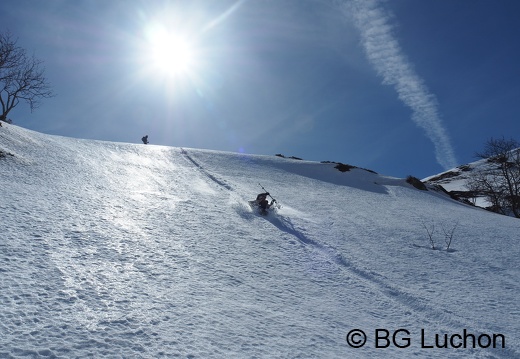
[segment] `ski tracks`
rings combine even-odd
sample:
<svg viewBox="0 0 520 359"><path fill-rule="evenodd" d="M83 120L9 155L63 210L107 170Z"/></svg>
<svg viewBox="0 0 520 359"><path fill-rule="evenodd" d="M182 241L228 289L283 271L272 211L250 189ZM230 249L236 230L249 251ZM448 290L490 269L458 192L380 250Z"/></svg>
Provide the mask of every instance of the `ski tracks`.
<svg viewBox="0 0 520 359"><path fill-rule="evenodd" d="M455 314L435 307L424 299L417 296L387 282L385 277L366 268L360 267L343 255L340 251L309 236L305 228L298 228L290 217L279 213L274 216L265 217L270 223L281 231L297 239L300 244L319 255L313 257L313 260L319 260L331 263L341 270L345 270L350 275L356 278L366 287L375 293L379 293L391 302L408 309L403 312L423 318L428 322L432 322L448 332L470 327L480 330L462 318L457 319ZM228 191L235 200L240 203L244 201L230 184L210 172L200 163L191 156L185 149L181 148L181 153L185 159L220 189ZM509 350L499 352L495 350L492 354L500 357L507 358L517 355ZM480 328L481 333L490 332L484 328Z"/></svg>
<svg viewBox="0 0 520 359"><path fill-rule="evenodd" d="M425 299L406 291L404 286L392 285L385 276L357 265L342 254L337 249L313 239L307 234L304 228L298 229L289 216L278 215L267 219L280 230L297 238L302 246L311 248L320 255L312 258L334 263L340 270L346 271L349 275L359 280L365 288L374 293L380 294L381 302L389 302L405 308L402 313L414 322L413 317L420 317L422 323L431 323L444 332L450 333L459 331L463 328L471 328L477 333L488 333L493 332L487 328L480 328L477 324L466 318L461 317L454 313L444 309L436 307ZM494 357L501 358L517 357L518 353L511 349L506 348L501 351L493 350ZM467 351L476 354L481 350L475 349ZM331 232L331 237L335 236Z"/></svg>
<svg viewBox="0 0 520 359"><path fill-rule="evenodd" d="M237 212L240 216L244 217L244 213L250 210L249 205L244 205L245 201L241 196L237 194L235 189L228 183L224 180L220 178L216 175L207 170L202 164L195 159L183 148L181 148L181 153L186 160L192 165L205 177L209 180L208 182L218 189L225 191L229 194L229 201L233 207L237 210Z"/></svg>
<svg viewBox="0 0 520 359"><path fill-rule="evenodd" d="M229 184L222 180L218 178L214 175L207 171L200 163L193 159L193 157L189 155L187 151L185 149L181 148L181 154L190 162L203 174L207 177L213 182L219 186L229 191L233 191L233 188Z"/></svg>

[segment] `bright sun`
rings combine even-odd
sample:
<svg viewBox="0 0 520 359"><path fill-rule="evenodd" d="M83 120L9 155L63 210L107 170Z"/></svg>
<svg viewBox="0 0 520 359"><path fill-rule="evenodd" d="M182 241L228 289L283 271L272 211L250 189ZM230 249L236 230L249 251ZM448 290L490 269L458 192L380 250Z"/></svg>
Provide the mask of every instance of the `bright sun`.
<svg viewBox="0 0 520 359"><path fill-rule="evenodd" d="M160 26L148 28L147 35L149 47L148 52L149 58L152 63L153 68L161 74L175 76L184 74L190 71L194 65L195 59L194 54L194 50L186 38L178 34L171 32Z"/></svg>

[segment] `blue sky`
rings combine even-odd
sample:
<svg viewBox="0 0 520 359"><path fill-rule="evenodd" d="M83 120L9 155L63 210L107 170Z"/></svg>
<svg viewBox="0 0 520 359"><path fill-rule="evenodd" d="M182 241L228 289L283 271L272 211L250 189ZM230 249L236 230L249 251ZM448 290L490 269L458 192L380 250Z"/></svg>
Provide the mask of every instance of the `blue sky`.
<svg viewBox="0 0 520 359"><path fill-rule="evenodd" d="M421 178L475 160L474 155L490 137L520 138L520 27L518 20L520 2L515 0L395 0L383 1L361 0L137 1L73 0L3 0L0 4L0 32L10 31L21 46L44 62L47 76L56 95L33 112L22 103L8 115L16 124L45 133L82 138L139 143L142 136L147 133L152 144L271 155L277 153L319 161L338 161L371 169L383 174L402 177L410 174Z"/></svg>

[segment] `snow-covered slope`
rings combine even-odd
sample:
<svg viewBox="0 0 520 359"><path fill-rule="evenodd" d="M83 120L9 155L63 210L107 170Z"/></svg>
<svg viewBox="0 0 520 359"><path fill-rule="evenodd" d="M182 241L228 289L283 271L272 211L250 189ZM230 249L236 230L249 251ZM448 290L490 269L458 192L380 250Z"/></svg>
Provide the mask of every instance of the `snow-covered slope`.
<svg viewBox="0 0 520 359"><path fill-rule="evenodd" d="M447 358L520 358L520 256L519 237L520 221L463 205L435 192L416 190L401 179L390 178L359 169L341 173L333 165L271 157L200 150L83 140L45 135L11 125L0 129L0 244L0 358ZM283 206L268 216L257 215L246 203L261 191L260 182ZM351 348L346 337L354 329L362 329L368 338L363 348ZM453 231L451 247L446 251L445 234ZM436 250L431 250L428 234L431 230ZM432 348L443 344L447 335L449 349ZM384 329L390 331L390 341L383 340ZM497 349L485 341L494 336ZM362 336L350 336L358 344ZM469 334L478 339L475 346Z"/></svg>

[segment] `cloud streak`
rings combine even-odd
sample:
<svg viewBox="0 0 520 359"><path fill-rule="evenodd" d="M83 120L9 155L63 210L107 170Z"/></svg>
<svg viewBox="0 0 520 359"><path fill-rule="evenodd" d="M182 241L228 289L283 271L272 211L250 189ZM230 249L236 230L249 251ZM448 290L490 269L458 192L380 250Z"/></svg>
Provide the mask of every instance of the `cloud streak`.
<svg viewBox="0 0 520 359"><path fill-rule="evenodd" d="M355 24L361 34L361 40L368 59L383 79L383 83L394 86L399 98L404 104L412 109L412 119L417 125L425 130L427 136L434 143L436 160L445 169L456 167L457 163L449 137L440 119L437 100L434 95L430 93L423 81L415 72L412 65L406 57L393 34L393 28L390 22L390 14L383 9L379 0L352 0L343 4L343 9L346 15L353 18Z"/></svg>
<svg viewBox="0 0 520 359"><path fill-rule="evenodd" d="M248 0L238 0L224 12L208 23L201 31L201 32L205 32L214 27L218 25L224 21L247 1L250 1Z"/></svg>

